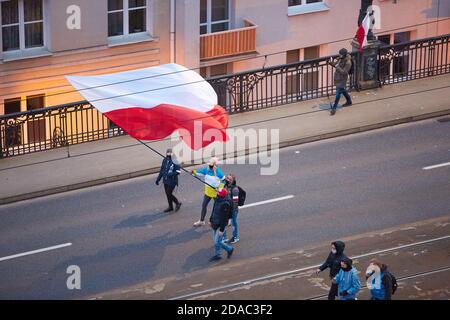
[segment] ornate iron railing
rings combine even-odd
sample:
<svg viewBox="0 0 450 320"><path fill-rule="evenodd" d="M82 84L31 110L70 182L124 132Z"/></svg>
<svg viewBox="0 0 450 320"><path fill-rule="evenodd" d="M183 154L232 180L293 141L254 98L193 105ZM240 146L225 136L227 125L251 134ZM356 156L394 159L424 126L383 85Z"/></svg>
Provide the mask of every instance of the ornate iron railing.
<svg viewBox="0 0 450 320"><path fill-rule="evenodd" d="M382 85L386 85L401 82L450 73L450 55L449 48L450 34L442 36L385 46L381 47L379 51L379 78Z"/></svg>
<svg viewBox="0 0 450 320"><path fill-rule="evenodd" d="M338 56L330 56L317 59L282 65L229 75L210 78L208 80L218 94L219 102L230 114L251 111L311 99L334 95L334 69L329 62ZM0 116L0 157L8 157L123 135L123 131L112 123L87 102L83 101L75 103L42 109ZM384 85L443 74L450 73L449 39L449 35L380 47L378 57L380 85ZM350 79L350 88L355 88L358 70L358 66L355 62L355 69ZM359 60L355 58L356 53L352 53L354 62Z"/></svg>

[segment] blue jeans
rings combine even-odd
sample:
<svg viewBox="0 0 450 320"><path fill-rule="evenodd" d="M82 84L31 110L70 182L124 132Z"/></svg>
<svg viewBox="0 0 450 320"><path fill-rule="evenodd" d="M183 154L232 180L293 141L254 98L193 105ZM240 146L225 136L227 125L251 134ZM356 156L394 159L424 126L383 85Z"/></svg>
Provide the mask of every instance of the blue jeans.
<svg viewBox="0 0 450 320"><path fill-rule="evenodd" d="M336 109L339 103L342 94L346 99L347 103L352 103L352 102L351 98L346 89L347 88L336 88L336 96L335 101L333 107L333 109Z"/></svg>
<svg viewBox="0 0 450 320"><path fill-rule="evenodd" d="M222 241L223 239L223 234L222 236L218 233L220 233L220 228L217 228L215 231L213 228L213 232L214 250L215 256L220 256L221 254L221 249L223 248L225 251L230 252L233 248Z"/></svg>
<svg viewBox="0 0 450 320"><path fill-rule="evenodd" d="M238 208L237 208L233 210L232 217L231 221L232 219L233 234L233 238L237 239L238 237L238 225L237 221L238 215ZM227 231L226 227L224 233L223 238L226 239L227 239Z"/></svg>

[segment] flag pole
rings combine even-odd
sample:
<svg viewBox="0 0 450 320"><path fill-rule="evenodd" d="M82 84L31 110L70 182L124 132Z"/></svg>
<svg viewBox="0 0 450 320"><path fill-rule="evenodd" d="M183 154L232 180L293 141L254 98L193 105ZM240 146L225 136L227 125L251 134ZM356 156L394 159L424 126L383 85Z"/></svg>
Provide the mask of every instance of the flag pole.
<svg viewBox="0 0 450 320"><path fill-rule="evenodd" d="M191 176L198 180L204 184L209 186L210 187L214 189L216 189L216 188L209 184L205 181L202 180L196 176L193 175L187 170L180 165L181 170L182 170L187 173ZM165 158L166 157L155 149L148 145L146 143L139 139L136 139L136 140L149 149L157 154L163 158Z"/></svg>

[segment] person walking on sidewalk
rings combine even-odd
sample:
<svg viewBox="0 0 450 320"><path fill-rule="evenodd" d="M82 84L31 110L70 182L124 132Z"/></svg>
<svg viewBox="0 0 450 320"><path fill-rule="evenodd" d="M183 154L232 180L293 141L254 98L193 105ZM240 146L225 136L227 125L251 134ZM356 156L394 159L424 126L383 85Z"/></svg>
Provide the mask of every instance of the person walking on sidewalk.
<svg viewBox="0 0 450 320"><path fill-rule="evenodd" d="M227 194L227 189L223 188L218 190L216 199L214 203L213 210L210 219L210 225L213 231L214 251L214 256L210 258L210 261L216 261L221 259L221 249L223 248L227 253L227 258L231 257L234 251L234 248L223 241L223 234L229 219L230 219L231 207Z"/></svg>
<svg viewBox="0 0 450 320"><path fill-rule="evenodd" d="M166 152L166 157L163 159L160 171L156 181L156 185L159 185L159 183L162 178L167 199L169 207L164 211L165 213L170 212L174 210L173 205L174 202L176 206L175 211L179 210L182 204L173 194L175 187L178 186L178 176L181 172L180 167L176 160L174 161L172 158L172 149L168 148Z"/></svg>
<svg viewBox="0 0 450 320"><path fill-rule="evenodd" d="M239 189L236 184L236 179L234 175L229 174L225 178L225 188L227 189L228 195L232 205L231 220L228 224L229 226L231 221L233 231L231 239L227 239L227 230L225 227L224 235L223 237L225 242L233 244L239 242L238 231L238 214L239 208L238 204L239 200Z"/></svg>
<svg viewBox="0 0 450 320"><path fill-rule="evenodd" d="M342 93L346 99L346 102L343 107L352 105L352 101L350 96L346 88L349 75L352 69L352 57L344 47L339 52L339 58L337 62L331 61L330 60L330 64L336 69L334 75L334 83L336 87L336 96L335 100L334 105L331 106L331 115L335 115Z"/></svg>
<svg viewBox="0 0 450 320"><path fill-rule="evenodd" d="M331 281L337 275L341 268L341 261L347 257L344 255L345 243L341 241L336 241L331 243L331 251L328 256L325 262L317 269L316 274L318 274L328 268L330 269L329 277ZM335 298L338 294L338 287L336 283L332 282L330 290L328 296L328 300L335 300Z"/></svg>
<svg viewBox="0 0 450 320"><path fill-rule="evenodd" d="M341 269L332 281L338 285L338 296L340 300L356 300L356 297L361 288L361 285L357 269L352 266L352 260L346 256L341 262Z"/></svg>
<svg viewBox="0 0 450 320"><path fill-rule="evenodd" d="M194 223L193 227L199 227L205 225L205 219L207 211L207 207L210 201L216 198L217 194L217 188L223 186L222 182L224 175L221 169L217 165L218 159L214 157L209 161L208 166L201 169L197 171L194 169L191 173L195 176L200 175L204 176L205 185L204 190L204 195L202 204L201 215L200 220Z"/></svg>
<svg viewBox="0 0 450 320"><path fill-rule="evenodd" d="M387 266L376 259L372 259L366 271L366 277L367 285L370 290L371 296L371 300L392 300L392 295L395 291L397 287L397 283L394 276L389 272Z"/></svg>

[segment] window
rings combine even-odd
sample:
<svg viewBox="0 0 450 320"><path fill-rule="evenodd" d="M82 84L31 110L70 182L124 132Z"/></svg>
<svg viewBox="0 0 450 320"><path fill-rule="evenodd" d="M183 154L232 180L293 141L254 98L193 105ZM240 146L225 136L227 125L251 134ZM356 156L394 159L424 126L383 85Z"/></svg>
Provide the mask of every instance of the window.
<svg viewBox="0 0 450 320"><path fill-rule="evenodd" d="M108 36L110 37L126 35L147 32L147 0L108 0Z"/></svg>
<svg viewBox="0 0 450 320"><path fill-rule="evenodd" d="M393 62L393 68L394 76L399 77L403 77L408 75L409 69L409 56L408 51L401 51L400 55L399 56L395 56ZM396 44L410 41L410 32L409 31L407 32L394 33L394 44Z"/></svg>
<svg viewBox="0 0 450 320"><path fill-rule="evenodd" d="M200 72L199 72L202 77L206 79L211 77L220 76L228 74L230 69L231 69L231 65L227 64L218 64L220 65L215 65L208 67L204 67L200 68ZM213 86L213 87L216 92L218 96L218 101L219 105L223 106L227 106L227 92L226 83L225 81Z"/></svg>
<svg viewBox="0 0 450 320"><path fill-rule="evenodd" d="M288 0L288 6L292 6L303 5L312 3L323 2L323 0Z"/></svg>
<svg viewBox="0 0 450 320"><path fill-rule="evenodd" d="M225 31L230 29L230 5L229 0L200 0L200 34L212 33L216 32Z"/></svg>
<svg viewBox="0 0 450 320"><path fill-rule="evenodd" d="M319 76L318 71L310 68L311 69L306 69L302 72L288 71L286 85L287 94L300 94L300 89L304 95L312 92L318 88L318 82ZM308 60L315 59L320 57L320 46L315 46L311 47L303 48L303 60ZM287 51L286 56L286 61L288 64L298 62L301 58L300 54L301 50L297 49L293 50Z"/></svg>
<svg viewBox="0 0 450 320"><path fill-rule="evenodd" d="M389 35L380 35L379 34L378 39L383 45L388 45L390 44L390 40L391 36Z"/></svg>
<svg viewBox="0 0 450 320"><path fill-rule="evenodd" d="M7 125L5 129L5 145L7 148L16 146L22 144L22 129L21 125L15 125L13 122L11 125ZM5 114L10 114L20 112L21 106L21 97L17 98L9 99L4 100Z"/></svg>
<svg viewBox="0 0 450 320"><path fill-rule="evenodd" d="M43 6L43 0L10 0L1 2L1 18L2 40L2 47L3 51L12 51L44 46L44 29Z"/></svg>
<svg viewBox="0 0 450 320"><path fill-rule="evenodd" d="M44 118L34 118L29 120L27 124L27 128L28 140L29 143L39 143L45 140L46 134L46 122ZM44 95L36 95L34 96L29 96L26 98L27 110L29 111L37 109L45 108L44 101Z"/></svg>
<svg viewBox="0 0 450 320"><path fill-rule="evenodd" d="M287 51L286 58L286 62L287 64L296 62L300 61L300 50L298 49L294 50Z"/></svg>

